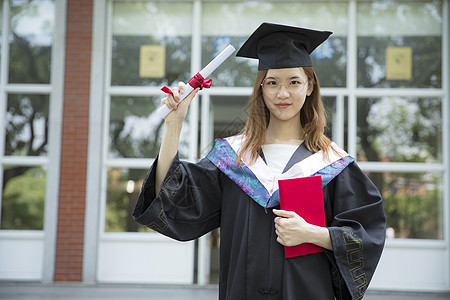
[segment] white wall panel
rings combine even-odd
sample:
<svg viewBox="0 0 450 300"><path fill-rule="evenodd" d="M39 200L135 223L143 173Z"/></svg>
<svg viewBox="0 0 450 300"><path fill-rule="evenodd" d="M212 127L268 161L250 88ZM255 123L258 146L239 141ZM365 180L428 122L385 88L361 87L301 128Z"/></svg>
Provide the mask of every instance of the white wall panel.
<svg viewBox="0 0 450 300"><path fill-rule="evenodd" d="M7 232L3 231L0 236L0 280L41 280L42 276L43 268L44 237L43 232L37 232L28 234L27 232Z"/></svg>
<svg viewBox="0 0 450 300"><path fill-rule="evenodd" d="M97 281L102 282L127 283L178 284L192 284L194 271L194 242L178 242L162 236L158 234L140 234L128 233L127 234L111 235L103 238L99 246L97 274Z"/></svg>
<svg viewBox="0 0 450 300"><path fill-rule="evenodd" d="M396 241L400 243L387 244L373 279L370 286L371 289L382 290L413 291L445 291L449 289L445 265L448 254L444 243L439 241L431 241L427 247L427 241L408 242Z"/></svg>

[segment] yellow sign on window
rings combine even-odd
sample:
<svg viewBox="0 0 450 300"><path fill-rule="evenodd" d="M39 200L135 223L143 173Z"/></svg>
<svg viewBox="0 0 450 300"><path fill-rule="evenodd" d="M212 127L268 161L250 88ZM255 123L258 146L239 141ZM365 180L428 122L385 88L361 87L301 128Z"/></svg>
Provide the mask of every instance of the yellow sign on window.
<svg viewBox="0 0 450 300"><path fill-rule="evenodd" d="M409 47L387 47L386 50L386 80L411 80L412 76L412 49Z"/></svg>
<svg viewBox="0 0 450 300"><path fill-rule="evenodd" d="M152 45L144 45L140 47L140 60L139 75L140 77L155 78L161 78L165 77L165 62L166 50L164 46Z"/></svg>

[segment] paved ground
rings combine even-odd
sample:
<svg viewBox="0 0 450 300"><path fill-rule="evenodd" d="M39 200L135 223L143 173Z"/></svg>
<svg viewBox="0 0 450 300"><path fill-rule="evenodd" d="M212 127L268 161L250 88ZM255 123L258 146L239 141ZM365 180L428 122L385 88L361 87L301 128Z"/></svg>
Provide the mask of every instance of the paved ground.
<svg viewBox="0 0 450 300"><path fill-rule="evenodd" d="M50 284L14 283L0 282L0 299L25 300L52 300L56 299L81 300L97 300L104 299L127 300L131 299L136 300L144 299L149 300L213 300L217 299L217 286L200 287L166 286L130 285L108 285L102 284L96 285L74 284ZM369 291L364 298L364 300L439 300L450 299L450 294L400 293L393 293Z"/></svg>

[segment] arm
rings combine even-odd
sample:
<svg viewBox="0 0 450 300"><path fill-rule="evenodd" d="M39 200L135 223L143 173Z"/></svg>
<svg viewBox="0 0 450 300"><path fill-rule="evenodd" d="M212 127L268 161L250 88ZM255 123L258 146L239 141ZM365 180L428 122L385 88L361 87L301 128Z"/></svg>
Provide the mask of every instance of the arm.
<svg viewBox="0 0 450 300"><path fill-rule="evenodd" d="M192 240L220 226L220 219L222 187L220 180L221 171L206 158L196 163L192 163L179 160L176 154L168 171L170 178L166 176L158 194L155 188L156 168L159 162L157 158L151 167L144 181L141 192L137 200L133 213L133 218L139 223L165 235L180 241Z"/></svg>
<svg viewBox="0 0 450 300"><path fill-rule="evenodd" d="M339 271L334 279L336 287L340 289L343 294L348 294L347 299L361 299L371 280L381 255L385 239L385 218L382 198L376 187L359 168L356 163L352 163L347 167L336 178L327 185L324 193L326 208L327 224L334 252L325 252L332 263Z"/></svg>
<svg viewBox="0 0 450 300"><path fill-rule="evenodd" d="M307 223L304 219L294 212L290 211L280 210L273 209L273 213L277 215L274 222L275 222L276 233L278 237L276 241L285 246L293 246L305 243L311 243L326 249L333 250L329 232L327 228L314 225Z"/></svg>
<svg viewBox="0 0 450 300"><path fill-rule="evenodd" d="M180 93L184 93L185 85L181 82L178 88L172 88L173 96L168 94L168 97L162 99L161 104L165 104L173 110L169 115L165 117L165 129L162 142L159 153L159 158L156 170L155 186L157 192L159 192L162 182L178 150L180 135L182 127L182 124L186 116L189 105L199 89L198 88L193 91L177 106L176 103L180 102Z"/></svg>

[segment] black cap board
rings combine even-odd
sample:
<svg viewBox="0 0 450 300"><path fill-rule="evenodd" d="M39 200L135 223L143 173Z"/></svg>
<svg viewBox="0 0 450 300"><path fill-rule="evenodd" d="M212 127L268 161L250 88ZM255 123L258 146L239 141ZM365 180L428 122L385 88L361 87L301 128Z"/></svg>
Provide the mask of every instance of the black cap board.
<svg viewBox="0 0 450 300"><path fill-rule="evenodd" d="M251 35L237 52L236 56L250 58L259 59L258 70L287 68L300 67L311 67L312 63L309 55L333 33L329 31L319 31L310 29L270 23L262 23Z"/></svg>

